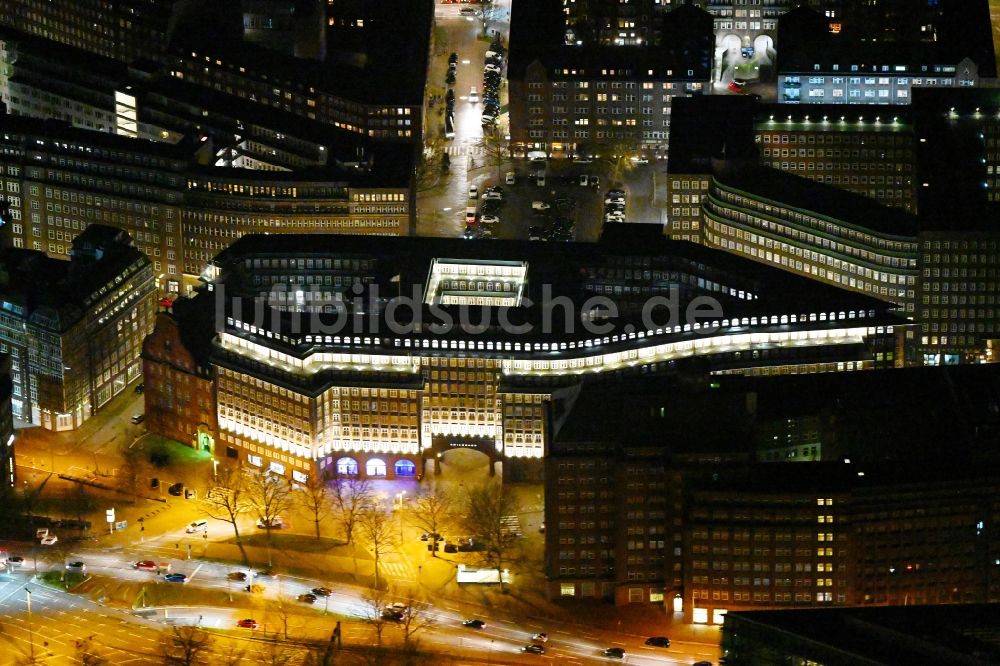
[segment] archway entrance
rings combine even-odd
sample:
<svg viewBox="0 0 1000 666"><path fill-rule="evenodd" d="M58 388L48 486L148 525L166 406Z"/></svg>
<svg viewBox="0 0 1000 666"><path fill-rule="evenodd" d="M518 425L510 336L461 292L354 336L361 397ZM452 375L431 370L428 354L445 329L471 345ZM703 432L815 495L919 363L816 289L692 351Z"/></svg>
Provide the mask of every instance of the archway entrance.
<svg viewBox="0 0 1000 666"><path fill-rule="evenodd" d="M486 455L488 476L495 476L497 463L502 459L497 450L493 438L481 437L445 436L433 437L431 450L424 452L424 464L433 466L435 475L441 475L446 468L461 468L460 473L474 473L473 467L482 467L482 455Z"/></svg>
<svg viewBox="0 0 1000 666"><path fill-rule="evenodd" d="M753 44L755 57L758 62L762 64L769 64L773 62L775 53L773 40L770 36L762 34L756 37Z"/></svg>

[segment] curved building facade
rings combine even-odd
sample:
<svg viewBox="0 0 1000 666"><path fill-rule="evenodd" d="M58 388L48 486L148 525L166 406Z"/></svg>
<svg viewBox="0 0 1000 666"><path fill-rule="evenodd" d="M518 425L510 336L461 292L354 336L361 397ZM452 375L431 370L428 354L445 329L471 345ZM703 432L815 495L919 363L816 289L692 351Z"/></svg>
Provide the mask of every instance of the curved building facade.
<svg viewBox="0 0 1000 666"><path fill-rule="evenodd" d="M353 238L349 236L245 236L219 255L206 274L206 288L198 297L217 317L210 359L217 378L218 439L229 456L302 480L316 466L364 476L418 476L435 470L438 455L451 448L473 448L522 470L546 455L550 420L565 412L575 390L590 377L691 370L701 373L786 373L865 369L881 364L899 321L881 301L819 284L722 253L666 240L654 228L649 237L605 238L601 243L559 246L503 241L484 246L451 239Z"/></svg>

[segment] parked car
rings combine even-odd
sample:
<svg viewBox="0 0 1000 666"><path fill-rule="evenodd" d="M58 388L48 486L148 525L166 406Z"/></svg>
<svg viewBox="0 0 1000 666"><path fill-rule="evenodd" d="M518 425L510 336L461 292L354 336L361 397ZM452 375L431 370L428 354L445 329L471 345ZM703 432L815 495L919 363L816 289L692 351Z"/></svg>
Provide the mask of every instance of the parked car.
<svg viewBox="0 0 1000 666"><path fill-rule="evenodd" d="M304 603L309 604L313 604L317 600L317 596L311 593L304 593L306 594L301 594L297 596L298 601Z"/></svg>
<svg viewBox="0 0 1000 666"><path fill-rule="evenodd" d="M139 384L138 383L133 391L137 394L143 394L144 390L144 383L140 383Z"/></svg>
<svg viewBox="0 0 1000 666"><path fill-rule="evenodd" d="M468 199L478 199L479 194L478 190L478 186L474 184L470 184L468 191Z"/></svg>
<svg viewBox="0 0 1000 666"><path fill-rule="evenodd" d="M588 186L589 182L589 176L586 174L581 174L579 177L579 185L584 187Z"/></svg>
<svg viewBox="0 0 1000 666"><path fill-rule="evenodd" d="M498 52L493 50L489 50L485 52L484 57L487 62L493 61L494 62L502 62L502 55Z"/></svg>
<svg viewBox="0 0 1000 666"><path fill-rule="evenodd" d="M498 66L491 63L487 63L484 68L484 72L495 72L499 74L502 69Z"/></svg>
<svg viewBox="0 0 1000 666"><path fill-rule="evenodd" d="M144 420L144 414L134 414L131 418L131 422L134 424L141 424Z"/></svg>
<svg viewBox="0 0 1000 666"><path fill-rule="evenodd" d="M587 156L578 156L573 159L573 163L580 164L588 164L592 163L592 159Z"/></svg>
<svg viewBox="0 0 1000 666"><path fill-rule="evenodd" d="M591 175L589 183L591 187L600 187L600 177L595 175Z"/></svg>
<svg viewBox="0 0 1000 666"><path fill-rule="evenodd" d="M258 623L254 619L246 618L247 619L242 619L237 622L237 626L241 628L254 629L258 629Z"/></svg>
<svg viewBox="0 0 1000 666"><path fill-rule="evenodd" d="M446 75L446 84L453 85L456 81L456 75L454 70L450 69L449 70Z"/></svg>
<svg viewBox="0 0 1000 666"><path fill-rule="evenodd" d="M164 580L168 582L186 583L187 578L186 574L180 573L169 573L164 576Z"/></svg>
<svg viewBox="0 0 1000 666"><path fill-rule="evenodd" d="M500 220L497 216L491 215L482 215L480 218L480 224L487 225L491 225L498 224Z"/></svg>
<svg viewBox="0 0 1000 666"><path fill-rule="evenodd" d="M241 571L236 572L230 572L227 576L228 580L239 582L245 582L248 577L246 573Z"/></svg>
<svg viewBox="0 0 1000 666"><path fill-rule="evenodd" d="M81 573L85 573L87 568L85 563L81 561L70 562L65 564L65 569L70 572Z"/></svg>
<svg viewBox="0 0 1000 666"><path fill-rule="evenodd" d="M449 88L446 93L445 98L447 104L453 104L455 99L454 89Z"/></svg>
<svg viewBox="0 0 1000 666"><path fill-rule="evenodd" d="M486 627L486 622L479 619L470 619L463 621L462 625L468 628L478 629L482 629Z"/></svg>
<svg viewBox="0 0 1000 666"><path fill-rule="evenodd" d="M536 200L532 202L532 210L538 212L543 212L549 210L551 207L551 205L545 202Z"/></svg>
<svg viewBox="0 0 1000 666"><path fill-rule="evenodd" d="M327 597L332 596L332 590L328 588L324 587L319 587L317 588L313 588L310 592L318 596Z"/></svg>
<svg viewBox="0 0 1000 666"><path fill-rule="evenodd" d="M404 613L398 610L392 608L388 608L383 610L381 614L382 619L397 622L401 622L405 619Z"/></svg>
<svg viewBox="0 0 1000 666"><path fill-rule="evenodd" d="M168 487L168 493L173 496L181 496L184 488L183 483L178 482Z"/></svg>
<svg viewBox="0 0 1000 666"><path fill-rule="evenodd" d="M505 185L512 185L516 184L516 175L514 171L510 171L505 173Z"/></svg>
<svg viewBox="0 0 1000 666"><path fill-rule="evenodd" d="M270 529L281 529L285 527L284 519L280 516L275 516L266 523L263 519L259 519L255 525L260 529L265 529L266 527L270 527Z"/></svg>
<svg viewBox="0 0 1000 666"><path fill-rule="evenodd" d="M645 641L645 645L650 646L657 647L661 647L665 648L670 646L671 642L669 638L662 636L655 636L649 638Z"/></svg>
<svg viewBox="0 0 1000 666"><path fill-rule="evenodd" d="M470 7L462 7L460 10L460 14L463 16L477 16L478 14L477 9Z"/></svg>
<svg viewBox="0 0 1000 666"><path fill-rule="evenodd" d="M59 541L57 535L49 533L40 540L40 544L44 546L50 546L55 544Z"/></svg>
<svg viewBox="0 0 1000 666"><path fill-rule="evenodd" d="M458 55L456 52L452 52L449 56L448 61L450 63L457 63L458 59Z"/></svg>
<svg viewBox="0 0 1000 666"><path fill-rule="evenodd" d="M485 192L482 197L484 201L503 201L503 193L495 190Z"/></svg>
<svg viewBox="0 0 1000 666"><path fill-rule="evenodd" d="M603 652L603 656L611 658L620 659L624 659L625 653L624 649L619 647L612 647L606 648Z"/></svg>
<svg viewBox="0 0 1000 666"><path fill-rule="evenodd" d="M191 533L206 532L208 523L206 519L200 519L190 523L186 528L186 533L191 534Z"/></svg>
<svg viewBox="0 0 1000 666"><path fill-rule="evenodd" d="M743 87L738 85L735 81L728 83L727 88L730 92L738 94L742 93Z"/></svg>

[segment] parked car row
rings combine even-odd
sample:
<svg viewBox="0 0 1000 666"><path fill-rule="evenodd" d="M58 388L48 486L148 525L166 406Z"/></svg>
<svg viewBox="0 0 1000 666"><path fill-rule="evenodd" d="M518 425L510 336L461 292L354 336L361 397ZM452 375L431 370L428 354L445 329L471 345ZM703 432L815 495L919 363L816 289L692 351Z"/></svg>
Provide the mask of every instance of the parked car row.
<svg viewBox="0 0 1000 666"><path fill-rule="evenodd" d="M503 60L503 49L498 43L494 43L485 55L483 86L483 110L481 119L484 130L490 131L495 127L500 111L500 101L499 90L502 76Z"/></svg>
<svg viewBox="0 0 1000 666"><path fill-rule="evenodd" d="M499 186L492 186L483 191L481 208L477 211L474 205L467 206L466 221L466 227L463 237L470 240L477 239L493 239L493 231L492 227L500 223L499 212L503 205L503 189ZM472 184L469 189L469 197L471 201L479 198L478 186Z"/></svg>
<svg viewBox="0 0 1000 666"><path fill-rule="evenodd" d="M604 202L605 206L604 223L625 223L625 218L624 214L625 208L625 191L618 189L611 189L606 193Z"/></svg>

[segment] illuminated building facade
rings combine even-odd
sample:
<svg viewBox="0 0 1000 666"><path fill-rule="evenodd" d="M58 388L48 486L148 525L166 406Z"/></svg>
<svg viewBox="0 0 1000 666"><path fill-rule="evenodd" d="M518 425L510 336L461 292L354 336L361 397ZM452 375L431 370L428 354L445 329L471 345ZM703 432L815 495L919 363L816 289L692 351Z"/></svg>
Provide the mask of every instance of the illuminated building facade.
<svg viewBox="0 0 1000 666"><path fill-rule="evenodd" d="M535 474L548 445L548 425L553 399L591 375L665 371L690 362L715 372L788 373L871 368L891 347L895 321L881 301L816 284L713 251L669 242L654 228L647 233L609 234L597 245L542 246L530 243L494 243L487 248L459 240L382 238L363 241L347 236L245 236L218 255L204 274L207 289L194 300L221 313L211 357L216 377L219 441L230 455L299 479L317 466L372 477L422 475L448 447L472 447L505 464L504 475ZM652 298L677 298L682 309L701 294L718 300L723 312L712 327L698 323L640 324L643 307ZM598 307L587 300L599 296L614 305ZM593 324L603 327L598 335L583 330ZM398 306L399 296L412 298L411 305Z"/></svg>
<svg viewBox="0 0 1000 666"><path fill-rule="evenodd" d="M13 387L11 368L11 358L9 354L3 354L0 358L0 493L7 489L14 489L16 482L15 448L14 444L15 436L12 407Z"/></svg>
<svg viewBox="0 0 1000 666"><path fill-rule="evenodd" d="M566 19L557 3L532 3L517 6L512 14L510 52L507 75L509 87L511 147L516 154L540 149L556 156L614 154L641 151L651 156L667 154L672 98L700 94L710 77L712 50L712 19L707 13L692 6L681 6L660 16L656 39L615 46L596 43L566 43Z"/></svg>
<svg viewBox="0 0 1000 666"><path fill-rule="evenodd" d="M685 374L593 379L574 396L571 412L553 425L545 466L546 575L549 598L613 600L616 604L661 602L690 622L718 624L729 610L840 605L966 602L998 598L1000 586L982 575L995 566L996 532L976 525L994 512L992 494L1000 477L982 452L994 450L1000 421L996 413L998 365L969 366L761 377ZM826 445L812 456L816 435L776 434L778 425L796 420L824 433ZM884 414L898 404L909 404L911 418L887 423ZM940 460L940 441L949 440L949 464ZM780 449L786 449L780 459L759 455Z"/></svg>
<svg viewBox="0 0 1000 666"><path fill-rule="evenodd" d="M957 89L981 85L979 80L996 77L996 70L987 1L982 0L927 4L926 11L907 9L894 18L881 17L871 20L848 18L849 25L806 7L800 7L786 13L779 20L778 41L781 46L777 60L778 102L788 104L865 104L910 105L914 91L923 88ZM899 20L899 15L910 19L922 15L923 21Z"/></svg>
<svg viewBox="0 0 1000 666"><path fill-rule="evenodd" d="M666 234L759 257L762 250L784 260L774 249L776 243L794 254L794 270L815 268L818 279L850 280L889 292L892 284L905 285L895 296L913 306L906 311L919 325L906 332L907 363L932 365L971 362L988 359L987 346L1000 329L996 253L1000 237L989 221L1000 215L1000 153L996 149L1000 135L1000 98L992 88L945 91L919 90L910 106L889 117L878 107L857 107L850 114L832 105L782 111L775 105L757 105L746 99L704 98L680 100L674 114L675 141L670 155L665 189L669 218ZM758 215L741 220L736 206L720 206L719 197L738 170L730 167L738 161L772 167L749 179L759 201L753 208L771 206L771 214L787 215L790 206L810 209L825 218L868 228L870 234L885 233L884 243L904 242L907 262L916 257L916 279L911 290L912 271L899 272L899 256L879 260L888 270L878 269L879 280L871 280L873 267L859 263L830 277L829 266L846 265L829 238L784 225L781 233L774 221ZM860 202L845 214L844 198L829 187L864 196L884 206L918 214L911 225L892 210ZM823 269L805 261L806 253L825 257ZM858 232L837 222L838 236ZM812 185L790 176L801 176L818 184Z"/></svg>
<svg viewBox="0 0 1000 666"><path fill-rule="evenodd" d="M215 453L215 440L218 432L215 404L215 377L208 358L208 346L203 343L213 324L189 299L178 299L170 310L157 314L153 331L143 342L142 357L143 362L145 417L145 426L148 430L198 449Z"/></svg>
<svg viewBox="0 0 1000 666"><path fill-rule="evenodd" d="M2 256L5 279L2 290L3 306L0 315L1 351L11 354L13 382L13 412L17 418L57 431L75 429L143 373L139 358L143 338L151 331L156 307L155 281L151 263L131 242L127 232L94 223L72 241L69 262L46 257L43 252L8 247Z"/></svg>
<svg viewBox="0 0 1000 666"><path fill-rule="evenodd" d="M879 206L869 199L771 169L733 169L719 172L713 179L703 206L705 244L778 266L786 270L893 302L910 317L914 311L918 270L917 219L905 212Z"/></svg>
<svg viewBox="0 0 1000 666"><path fill-rule="evenodd" d="M301 233L332 232L386 235L407 234L416 214L407 161L390 159L392 151L369 170L345 166L290 172L257 172L245 169L204 167L198 164L212 159L210 141L187 140L176 145L145 141L69 127L57 122L6 116L0 131L0 185L10 208L10 239L14 247L38 250L55 257L68 257L72 238L93 223L120 227L133 235L137 247L151 259L160 290L181 293L205 267L213 256L235 239L247 233Z"/></svg>

